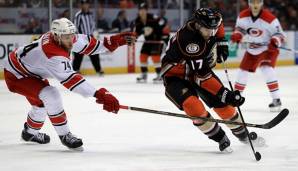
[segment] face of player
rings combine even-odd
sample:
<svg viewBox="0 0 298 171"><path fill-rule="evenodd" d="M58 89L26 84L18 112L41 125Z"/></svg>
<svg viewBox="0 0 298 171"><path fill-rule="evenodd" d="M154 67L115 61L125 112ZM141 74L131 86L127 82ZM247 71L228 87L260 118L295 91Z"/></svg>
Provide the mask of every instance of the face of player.
<svg viewBox="0 0 298 171"><path fill-rule="evenodd" d="M147 10L145 9L140 9L139 11L139 15L142 19L146 18L147 14Z"/></svg>
<svg viewBox="0 0 298 171"><path fill-rule="evenodd" d="M216 29L209 29L205 27L201 26L197 23L196 22L195 26L197 30L199 30L204 39L207 40L212 36L214 36L216 32Z"/></svg>
<svg viewBox="0 0 298 171"><path fill-rule="evenodd" d="M261 0L250 0L249 3L250 8L254 17L258 16L261 10L263 5L263 1Z"/></svg>
<svg viewBox="0 0 298 171"><path fill-rule="evenodd" d="M76 35L73 34L64 34L63 36L62 34L60 38L61 44L66 50L70 51L72 49L74 36Z"/></svg>

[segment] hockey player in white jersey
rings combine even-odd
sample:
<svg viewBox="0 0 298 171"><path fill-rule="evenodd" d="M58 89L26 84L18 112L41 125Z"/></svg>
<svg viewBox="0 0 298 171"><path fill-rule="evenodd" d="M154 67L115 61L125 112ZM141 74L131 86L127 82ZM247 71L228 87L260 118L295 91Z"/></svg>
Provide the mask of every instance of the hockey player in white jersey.
<svg viewBox="0 0 298 171"><path fill-rule="evenodd" d="M50 77L56 78L66 88L85 97L95 97L98 104L103 104L103 109L109 112L117 113L119 109L119 103L117 99L104 88L97 89L92 86L78 73L73 70L70 64L71 60L69 55L71 51L78 53L89 55L113 51L120 46L130 43L133 38L133 33L129 32L117 34L110 37L105 37L103 42L101 42L89 36L80 34L76 34L76 28L72 22L65 18L61 18L53 21L51 25L51 31L44 34L37 40L25 46L18 48L10 54L5 64L4 75L7 86L10 91L25 96L29 103L33 106L29 113L22 132L22 140L36 142L42 144L50 143L50 137L44 133L40 133L39 131L43 125L47 115L48 115L51 122L60 138L62 144L70 148L77 148L83 145L82 139L78 138L71 133L67 121L67 116L64 110L58 89L50 85L46 79Z"/></svg>
<svg viewBox="0 0 298 171"><path fill-rule="evenodd" d="M258 66L264 76L267 86L270 92L271 96L273 100L269 105L270 111L279 111L281 108L281 104L278 81L274 69L279 52L278 47L281 47L285 40L285 35L281 26L277 18L268 10L263 8L263 0L248 0L249 8L241 11L237 19L235 30L231 37L231 41L235 43L240 43L244 36L246 36L246 41L252 43L247 43L246 51L240 65L240 70L237 77L235 85L235 89L241 92L245 89L248 80L248 76L250 72L255 72Z"/></svg>

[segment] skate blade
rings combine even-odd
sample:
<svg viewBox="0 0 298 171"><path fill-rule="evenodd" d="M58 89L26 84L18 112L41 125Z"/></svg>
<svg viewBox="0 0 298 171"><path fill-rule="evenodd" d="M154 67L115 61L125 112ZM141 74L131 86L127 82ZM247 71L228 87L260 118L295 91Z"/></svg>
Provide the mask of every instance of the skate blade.
<svg viewBox="0 0 298 171"><path fill-rule="evenodd" d="M232 153L233 151L234 150L230 147L225 148L222 152L221 150L221 153L226 154Z"/></svg>
<svg viewBox="0 0 298 171"><path fill-rule="evenodd" d="M276 106L278 107L270 107L270 112L280 112L281 110L281 106Z"/></svg>
<svg viewBox="0 0 298 171"><path fill-rule="evenodd" d="M84 149L81 145L81 147L73 148L69 148L69 147L67 148L71 151L77 152L81 152L85 150Z"/></svg>
<svg viewBox="0 0 298 171"><path fill-rule="evenodd" d="M162 81L153 81L153 84L162 84L164 82Z"/></svg>
<svg viewBox="0 0 298 171"><path fill-rule="evenodd" d="M137 83L143 84L147 83L147 80L137 80Z"/></svg>

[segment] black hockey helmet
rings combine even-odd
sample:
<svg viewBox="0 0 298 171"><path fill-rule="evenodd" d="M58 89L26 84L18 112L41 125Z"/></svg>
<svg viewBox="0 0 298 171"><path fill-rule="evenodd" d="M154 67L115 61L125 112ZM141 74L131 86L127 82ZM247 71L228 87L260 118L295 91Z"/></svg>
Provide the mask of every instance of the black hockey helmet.
<svg viewBox="0 0 298 171"><path fill-rule="evenodd" d="M192 21L193 20L194 21L200 25L209 29L217 29L220 25L222 21L222 15L216 10L208 8L201 8L197 10L193 13Z"/></svg>

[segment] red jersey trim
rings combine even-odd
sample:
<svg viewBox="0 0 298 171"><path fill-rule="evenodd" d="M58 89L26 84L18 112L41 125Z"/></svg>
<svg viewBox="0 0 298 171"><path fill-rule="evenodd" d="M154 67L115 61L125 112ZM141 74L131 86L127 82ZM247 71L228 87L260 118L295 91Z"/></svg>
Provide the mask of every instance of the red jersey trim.
<svg viewBox="0 0 298 171"><path fill-rule="evenodd" d="M270 24L275 18L276 20L276 17L267 9L262 9L261 14L259 17L259 19L261 19L265 21ZM252 17L251 15L251 11L250 8L248 8L240 12L239 17L239 18Z"/></svg>
<svg viewBox="0 0 298 171"><path fill-rule="evenodd" d="M91 37L89 43L85 49L84 47L84 50L80 53L87 55L89 55L92 51L93 53L93 51L97 46L99 43L95 38Z"/></svg>
<svg viewBox="0 0 298 171"><path fill-rule="evenodd" d="M68 89L72 90L77 86L86 80L80 75L81 74L75 73L73 74L68 78L64 81L61 82L62 85Z"/></svg>
<svg viewBox="0 0 298 171"><path fill-rule="evenodd" d="M70 59L69 52L63 48L54 41L53 35L49 32L47 33L45 33L42 37L41 44L42 42L42 49L45 54L49 59L55 56L62 56L68 59Z"/></svg>

